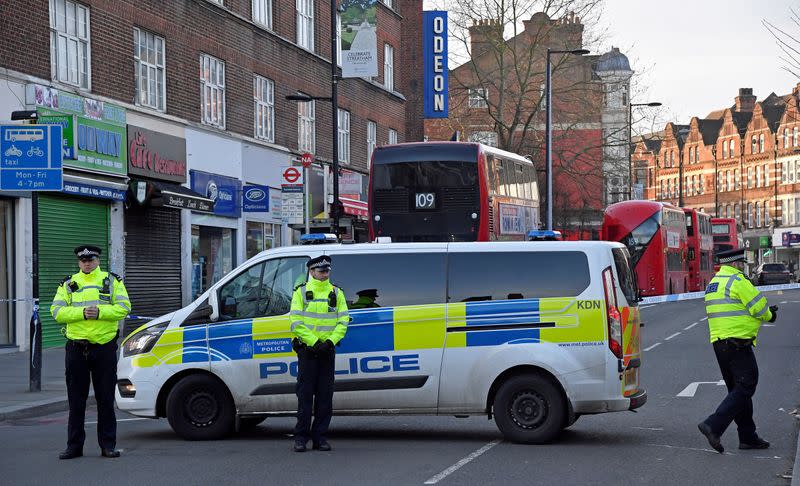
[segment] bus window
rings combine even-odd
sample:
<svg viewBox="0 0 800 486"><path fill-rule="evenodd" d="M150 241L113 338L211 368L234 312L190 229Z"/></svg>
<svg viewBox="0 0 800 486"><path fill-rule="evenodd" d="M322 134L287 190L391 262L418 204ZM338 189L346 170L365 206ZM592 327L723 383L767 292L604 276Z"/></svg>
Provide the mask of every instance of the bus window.
<svg viewBox="0 0 800 486"><path fill-rule="evenodd" d="M660 213L657 212L634 229L626 236L618 241L624 244L628 249L633 267L635 268L648 246L651 240L658 230L660 225L659 220Z"/></svg>
<svg viewBox="0 0 800 486"><path fill-rule="evenodd" d="M518 196L521 198L530 198L526 191L526 186L523 171L521 164L514 163L515 177L517 188Z"/></svg>
<svg viewBox="0 0 800 486"><path fill-rule="evenodd" d="M690 211L689 213L685 213L686 226L687 230L687 235L689 236L693 236L694 234L694 227L692 223L692 214Z"/></svg>
<svg viewBox="0 0 800 486"><path fill-rule="evenodd" d="M498 195L507 195L505 183L504 172L501 160L497 158L493 158L493 162L492 165L494 169L495 179L495 189Z"/></svg>
<svg viewBox="0 0 800 486"><path fill-rule="evenodd" d="M516 183L515 178L515 174L513 166L513 162L507 160L503 160L502 163L505 180L507 195L511 197L518 197Z"/></svg>

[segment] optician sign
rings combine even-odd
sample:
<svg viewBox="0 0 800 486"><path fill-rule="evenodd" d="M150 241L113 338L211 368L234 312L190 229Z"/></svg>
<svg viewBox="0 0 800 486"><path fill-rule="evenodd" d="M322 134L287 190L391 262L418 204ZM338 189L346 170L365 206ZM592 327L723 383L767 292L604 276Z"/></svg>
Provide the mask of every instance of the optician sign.
<svg viewBox="0 0 800 486"><path fill-rule="evenodd" d="M80 168L121 176L127 175L127 153L126 110L119 106L101 101L83 97L36 84L29 84L27 88L26 96L29 104L36 105L40 123L61 125L63 129L63 154L65 166Z"/></svg>
<svg viewBox="0 0 800 486"><path fill-rule="evenodd" d="M424 118L448 118L448 66L447 11L424 11L423 16L423 57L424 79Z"/></svg>
<svg viewBox="0 0 800 486"><path fill-rule="evenodd" d="M267 186L251 184L251 185L243 185L243 212L269 212L270 188Z"/></svg>
<svg viewBox="0 0 800 486"><path fill-rule="evenodd" d="M190 170L190 174L192 190L214 201L215 201L213 211L215 215L238 218L241 214L240 194L242 190L242 185L239 179L194 170Z"/></svg>

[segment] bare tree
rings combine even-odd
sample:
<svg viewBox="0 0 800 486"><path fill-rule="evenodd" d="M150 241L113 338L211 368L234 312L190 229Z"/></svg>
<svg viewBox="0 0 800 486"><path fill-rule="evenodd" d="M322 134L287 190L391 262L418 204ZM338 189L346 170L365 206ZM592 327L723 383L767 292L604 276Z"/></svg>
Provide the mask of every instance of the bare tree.
<svg viewBox="0 0 800 486"><path fill-rule="evenodd" d="M775 40L782 53L779 57L783 64L782 68L794 76L800 79L800 39L797 34L789 31L789 29L781 28L766 19L762 19L762 24L769 32ZM790 14L789 19L794 25L790 28L797 29L800 25L800 16L795 8L790 7Z"/></svg>

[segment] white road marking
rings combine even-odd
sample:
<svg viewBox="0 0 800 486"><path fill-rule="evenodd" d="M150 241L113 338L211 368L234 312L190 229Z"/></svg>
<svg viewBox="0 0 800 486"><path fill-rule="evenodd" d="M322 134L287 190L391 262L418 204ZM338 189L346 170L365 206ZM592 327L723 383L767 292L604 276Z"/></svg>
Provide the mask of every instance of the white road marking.
<svg viewBox="0 0 800 486"><path fill-rule="evenodd" d="M765 327L775 327L775 325L773 324L761 324Z"/></svg>
<svg viewBox="0 0 800 486"><path fill-rule="evenodd" d="M681 334L681 332L677 332L665 338L665 341L671 340L673 338Z"/></svg>
<svg viewBox="0 0 800 486"><path fill-rule="evenodd" d="M724 380L720 380L715 382L693 382L689 384L689 385L675 396L680 397L686 397L693 398L700 384L715 384L719 386L724 386L725 384Z"/></svg>
<svg viewBox="0 0 800 486"><path fill-rule="evenodd" d="M694 322L694 323L684 328L684 330L688 330L694 327L700 323L698 322Z"/></svg>
<svg viewBox="0 0 800 486"><path fill-rule="evenodd" d="M712 449L677 446L666 444L658 444L652 443L647 446L670 448L668 449L676 449L692 451L703 452L708 452L714 454L719 454L718 452ZM782 456L751 456L744 454L736 454L729 452L724 452L723 455L735 455L751 457L755 459L782 459Z"/></svg>
<svg viewBox="0 0 800 486"><path fill-rule="evenodd" d="M658 342L644 349L644 351L649 351L653 349L661 344L662 343Z"/></svg>
<svg viewBox="0 0 800 486"><path fill-rule="evenodd" d="M638 308L643 309L655 306L657 304L652 304L650 305L641 306Z"/></svg>
<svg viewBox="0 0 800 486"><path fill-rule="evenodd" d="M789 302L787 301L781 301L780 304L786 304Z"/></svg>
<svg viewBox="0 0 800 486"><path fill-rule="evenodd" d="M148 418L141 417L139 418L138 418L117 419L116 422L136 421L147 420L153 420ZM87 421L86 424L97 424L97 421Z"/></svg>
<svg viewBox="0 0 800 486"><path fill-rule="evenodd" d="M633 426L632 428L636 429L654 431L661 431L665 430L663 428L655 427L643 427Z"/></svg>
<svg viewBox="0 0 800 486"><path fill-rule="evenodd" d="M490 442L459 461L455 464L436 475L427 480L424 484L435 484L465 465L484 453L501 442L501 440L495 440Z"/></svg>
<svg viewBox="0 0 800 486"><path fill-rule="evenodd" d="M705 321L709 318L705 317L701 319L701 321Z"/></svg>

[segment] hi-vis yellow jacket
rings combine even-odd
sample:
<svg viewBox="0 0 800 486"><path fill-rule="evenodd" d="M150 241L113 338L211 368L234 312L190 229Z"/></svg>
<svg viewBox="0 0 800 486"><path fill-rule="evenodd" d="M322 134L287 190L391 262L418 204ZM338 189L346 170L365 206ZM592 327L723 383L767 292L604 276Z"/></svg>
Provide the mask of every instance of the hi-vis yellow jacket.
<svg viewBox="0 0 800 486"><path fill-rule="evenodd" d="M344 294L340 289L336 288L336 307L329 306L329 295L334 291L334 287L329 280L322 281L309 277L306 283L297 287L294 292L290 310L291 329L295 336L307 345L312 346L319 340L331 340L335 346L346 334L349 321L349 315L348 308Z"/></svg>
<svg viewBox="0 0 800 486"><path fill-rule="evenodd" d="M722 265L719 271L712 279L705 291L705 301L710 333L710 339L712 343L720 339L732 338L751 339L755 340L762 321L768 321L772 319L772 314L769 309L767 300L751 283L742 272L731 266Z"/></svg>
<svg viewBox="0 0 800 486"><path fill-rule="evenodd" d="M99 267L88 274L79 272L65 279L59 286L50 311L56 321L66 325L66 338L76 340L84 339L96 344L104 344L114 339L118 330L118 321L126 317L131 310L128 294L122 281L116 275L101 271ZM99 310L98 319L86 320L83 316L84 307L96 306Z"/></svg>

